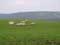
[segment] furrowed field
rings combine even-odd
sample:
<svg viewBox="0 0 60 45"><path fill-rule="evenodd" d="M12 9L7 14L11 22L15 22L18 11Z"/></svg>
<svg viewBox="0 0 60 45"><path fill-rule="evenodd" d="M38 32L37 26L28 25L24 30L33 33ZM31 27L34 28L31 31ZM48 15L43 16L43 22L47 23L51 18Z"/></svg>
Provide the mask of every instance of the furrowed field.
<svg viewBox="0 0 60 45"><path fill-rule="evenodd" d="M60 22L58 21L33 21L37 24L34 25L28 26L21 26L9 25L8 22L10 20L0 20L0 45L60 45Z"/></svg>

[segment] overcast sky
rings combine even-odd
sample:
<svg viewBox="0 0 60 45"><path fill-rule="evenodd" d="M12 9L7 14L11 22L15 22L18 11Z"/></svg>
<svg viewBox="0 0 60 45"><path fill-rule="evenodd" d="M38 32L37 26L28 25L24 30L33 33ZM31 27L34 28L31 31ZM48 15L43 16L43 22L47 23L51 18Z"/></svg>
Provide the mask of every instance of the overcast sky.
<svg viewBox="0 0 60 45"><path fill-rule="evenodd" d="M60 0L0 0L0 13L11 13L16 12L29 11L60 11Z"/></svg>

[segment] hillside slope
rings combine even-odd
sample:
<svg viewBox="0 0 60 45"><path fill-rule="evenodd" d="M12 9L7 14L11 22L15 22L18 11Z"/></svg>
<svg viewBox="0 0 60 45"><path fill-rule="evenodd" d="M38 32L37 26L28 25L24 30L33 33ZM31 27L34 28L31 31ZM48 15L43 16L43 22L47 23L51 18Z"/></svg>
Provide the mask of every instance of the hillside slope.
<svg viewBox="0 0 60 45"><path fill-rule="evenodd" d="M53 19L56 20L60 20L60 12L17 12L19 13L7 14L0 14L0 18L25 18L38 19L49 19L47 20L51 19L49 20Z"/></svg>

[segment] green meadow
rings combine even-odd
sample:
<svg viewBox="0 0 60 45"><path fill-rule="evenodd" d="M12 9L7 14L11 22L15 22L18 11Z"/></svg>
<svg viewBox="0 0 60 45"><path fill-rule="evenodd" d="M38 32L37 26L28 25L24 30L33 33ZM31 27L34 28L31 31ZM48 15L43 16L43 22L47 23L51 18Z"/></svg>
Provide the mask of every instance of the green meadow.
<svg viewBox="0 0 60 45"><path fill-rule="evenodd" d="M60 45L60 21L45 21L39 20L35 20L33 21L37 24L33 25L27 26L22 26L10 25L8 24L9 20L0 20L0 45ZM55 43L54 44L54 42L55 42Z"/></svg>

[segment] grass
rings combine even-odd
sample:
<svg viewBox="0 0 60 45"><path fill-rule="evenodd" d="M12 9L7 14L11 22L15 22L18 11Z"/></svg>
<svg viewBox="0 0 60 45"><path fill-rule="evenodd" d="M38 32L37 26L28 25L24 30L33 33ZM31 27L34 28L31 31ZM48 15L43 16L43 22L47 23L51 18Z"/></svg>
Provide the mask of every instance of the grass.
<svg viewBox="0 0 60 45"><path fill-rule="evenodd" d="M10 20L0 20L0 45L60 45L60 22L59 21L55 22L57 21L42 21L38 20L34 21L37 23L35 25L29 26L21 26L9 25L8 22ZM53 42L51 41L55 41L56 44L51 43ZM47 42L48 42L48 43L47 44ZM56 43L56 42L57 42L58 43Z"/></svg>

